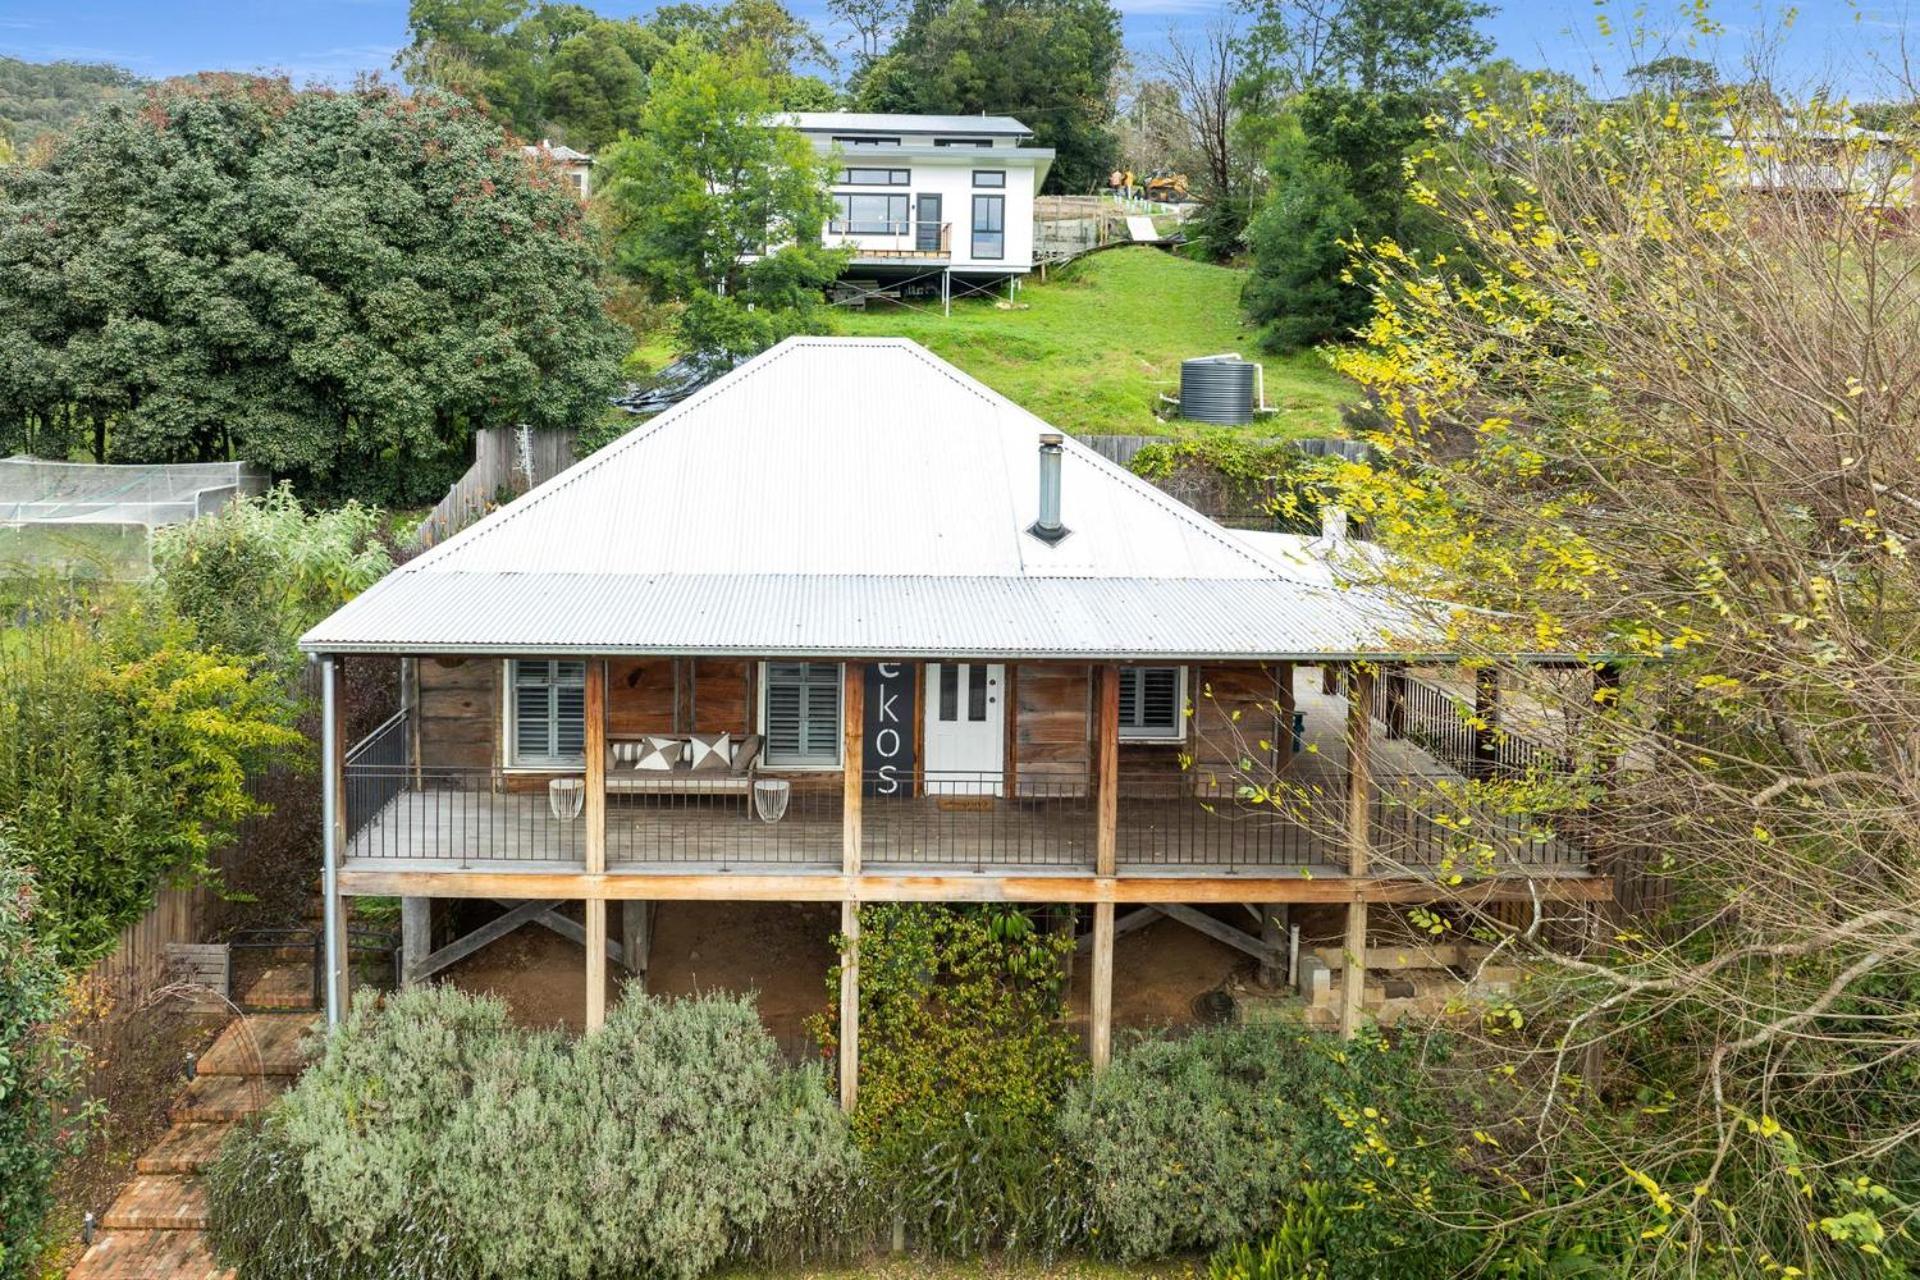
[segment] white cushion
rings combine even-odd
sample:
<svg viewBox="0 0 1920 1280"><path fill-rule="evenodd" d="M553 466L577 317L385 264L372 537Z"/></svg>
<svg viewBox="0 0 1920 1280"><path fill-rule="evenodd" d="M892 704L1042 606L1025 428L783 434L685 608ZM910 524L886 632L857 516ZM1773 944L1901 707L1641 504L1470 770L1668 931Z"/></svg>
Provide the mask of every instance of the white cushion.
<svg viewBox="0 0 1920 1280"><path fill-rule="evenodd" d="M633 765L634 771L657 772L670 771L681 762L685 755L686 743L678 737L649 735L643 739L644 747Z"/></svg>
<svg viewBox="0 0 1920 1280"><path fill-rule="evenodd" d="M725 770L731 764L733 751L730 733L716 734L695 734L688 736L687 747L690 768L695 771Z"/></svg>

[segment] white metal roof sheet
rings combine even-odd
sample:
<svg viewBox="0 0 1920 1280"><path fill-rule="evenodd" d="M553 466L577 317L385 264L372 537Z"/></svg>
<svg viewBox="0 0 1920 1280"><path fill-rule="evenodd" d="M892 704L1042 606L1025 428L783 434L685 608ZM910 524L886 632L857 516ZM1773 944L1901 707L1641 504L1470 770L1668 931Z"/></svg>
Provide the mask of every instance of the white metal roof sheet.
<svg viewBox="0 0 1920 1280"><path fill-rule="evenodd" d="M888 113L825 112L798 112L787 115L787 122L801 130L840 130L848 132L896 134L919 133L944 133L985 136L1028 135L1033 132L1019 120L1005 116L983 116Z"/></svg>
<svg viewBox="0 0 1920 1280"><path fill-rule="evenodd" d="M1361 590L1341 590L1285 565L1069 438L1064 444L1061 509L1071 535L1052 547L1025 532L1037 517L1040 420L905 339L793 338L761 356L390 575L302 638L307 650L526 651L1211 656L1404 651L1414 645L1412 620Z"/></svg>

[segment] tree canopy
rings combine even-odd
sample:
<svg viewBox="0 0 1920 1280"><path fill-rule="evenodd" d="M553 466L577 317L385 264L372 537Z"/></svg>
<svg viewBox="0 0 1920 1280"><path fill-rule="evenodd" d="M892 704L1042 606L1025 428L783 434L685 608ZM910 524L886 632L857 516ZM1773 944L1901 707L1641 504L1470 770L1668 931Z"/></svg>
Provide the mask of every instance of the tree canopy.
<svg viewBox="0 0 1920 1280"><path fill-rule="evenodd" d="M888 112L1010 115L1033 128L1037 145L1055 148L1057 156L1046 185L1050 191L1087 191L1103 186L1119 155L1111 85L1124 56L1118 12L1108 0L915 0L893 46L866 66L854 90L859 110Z"/></svg>
<svg viewBox="0 0 1920 1280"><path fill-rule="evenodd" d="M143 81L127 69L107 64L66 61L35 63L0 56L0 143L10 143L12 152L25 154L30 146L47 135L65 131L94 109L108 102L131 100ZM0 150L0 162L4 161L6 150Z"/></svg>
<svg viewBox="0 0 1920 1280"><path fill-rule="evenodd" d="M487 425L565 426L589 419L602 405L630 339L606 314L602 255L580 202L560 176L528 161L498 128L460 100L438 93L293 91L283 80L206 75L156 88L140 106L110 106L54 151L46 167L0 170L0 445L58 457L86 447L101 461L181 461L243 457L300 480L308 492L351 492L386 501L434 496L462 466L472 430Z"/></svg>
<svg viewBox="0 0 1920 1280"><path fill-rule="evenodd" d="M594 152L640 126L656 64L677 44L690 39L710 51L732 56L752 50L761 58L778 106L796 111L831 105L835 91L806 68L832 66L831 53L815 32L777 0L729 0L724 4L675 3L662 6L645 19L605 17L586 5L545 0L412 0L409 12L410 43L394 61L413 85L441 87L471 99L503 126L527 139L550 138Z"/></svg>
<svg viewBox="0 0 1920 1280"><path fill-rule="evenodd" d="M822 247L822 229L831 211L828 164L795 129L768 126L776 90L755 50L721 55L690 39L682 41L663 59L638 132L619 141L603 156L600 191L613 219L618 264L657 299L682 303L677 320L681 350L728 360L754 352L802 328L844 259L840 252Z"/></svg>

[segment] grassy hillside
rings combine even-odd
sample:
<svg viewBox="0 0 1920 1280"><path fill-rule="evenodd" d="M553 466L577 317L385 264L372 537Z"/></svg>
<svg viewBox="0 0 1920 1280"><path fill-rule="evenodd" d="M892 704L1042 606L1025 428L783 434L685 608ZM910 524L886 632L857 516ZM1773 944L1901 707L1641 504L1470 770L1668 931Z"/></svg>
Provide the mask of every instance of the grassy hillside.
<svg viewBox="0 0 1920 1280"><path fill-rule="evenodd" d="M1001 299L957 302L948 318L937 309L876 304L864 312L838 311L839 330L847 334L908 336L1055 425L1075 433L1155 434L1173 429L1154 420L1157 393L1177 394L1181 359L1232 351L1259 357L1255 332L1242 321L1238 301L1245 272L1185 260L1152 248L1137 247L1094 254L1042 284L1024 286L1011 308ZM1311 353L1289 357L1263 356L1267 401L1281 408L1261 429L1275 435L1339 435L1338 407L1354 398L1353 387Z"/></svg>

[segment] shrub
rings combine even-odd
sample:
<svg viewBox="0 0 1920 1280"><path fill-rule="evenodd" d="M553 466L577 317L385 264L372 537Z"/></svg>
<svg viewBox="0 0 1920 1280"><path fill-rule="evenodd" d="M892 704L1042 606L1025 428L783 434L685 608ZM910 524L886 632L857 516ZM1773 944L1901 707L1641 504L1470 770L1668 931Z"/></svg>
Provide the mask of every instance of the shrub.
<svg viewBox="0 0 1920 1280"><path fill-rule="evenodd" d="M1209 1261L1209 1280L1328 1280L1328 1265L1324 1250L1333 1226L1325 1186L1310 1182L1300 1184L1299 1197L1280 1206L1278 1224L1257 1243L1240 1242L1220 1249Z"/></svg>
<svg viewBox="0 0 1920 1280"><path fill-rule="evenodd" d="M279 670L289 671L301 660L295 648L298 636L393 569L393 560L379 538L380 510L349 501L334 510L308 513L285 484L259 498L240 498L217 514L155 531L152 550L161 588L173 609L193 624L200 646L234 655L262 658Z"/></svg>
<svg viewBox="0 0 1920 1280"><path fill-rule="evenodd" d="M631 989L602 1030L577 1040L510 1027L500 1001L431 988L360 1007L332 1036L321 1059L257 1126L235 1135L209 1176L212 1234L224 1260L258 1279L349 1280L400 1275L425 1280L701 1274L726 1258L779 1253L784 1242L772 1236L831 1213L855 1175L855 1155L818 1068L787 1069L746 998L713 997L667 1003Z"/></svg>
<svg viewBox="0 0 1920 1280"><path fill-rule="evenodd" d="M1416 1088L1421 1068L1412 1054L1381 1039L1341 1042L1286 1022L1205 1030L1183 1040L1142 1039L1118 1055L1108 1073L1076 1090L1061 1111L1061 1131L1070 1155L1088 1168L1095 1238L1103 1248L1126 1259L1143 1259L1253 1240L1286 1224L1290 1206L1306 1200L1305 1184L1322 1184L1339 1205L1328 1249L1333 1275L1374 1273L1391 1256L1396 1274L1450 1274L1451 1254L1427 1217L1457 1192L1446 1154L1422 1139L1442 1116Z"/></svg>
<svg viewBox="0 0 1920 1280"><path fill-rule="evenodd" d="M8 833L0 829L0 1276L8 1280L37 1275L36 1261L43 1246L42 1229L53 1200L51 1186L57 1160L69 1144L62 1131L61 1110L77 1077L78 1054L60 1033L59 1021L65 1009L63 974L51 949L40 942L34 922L37 906L32 876L25 854Z"/></svg>

